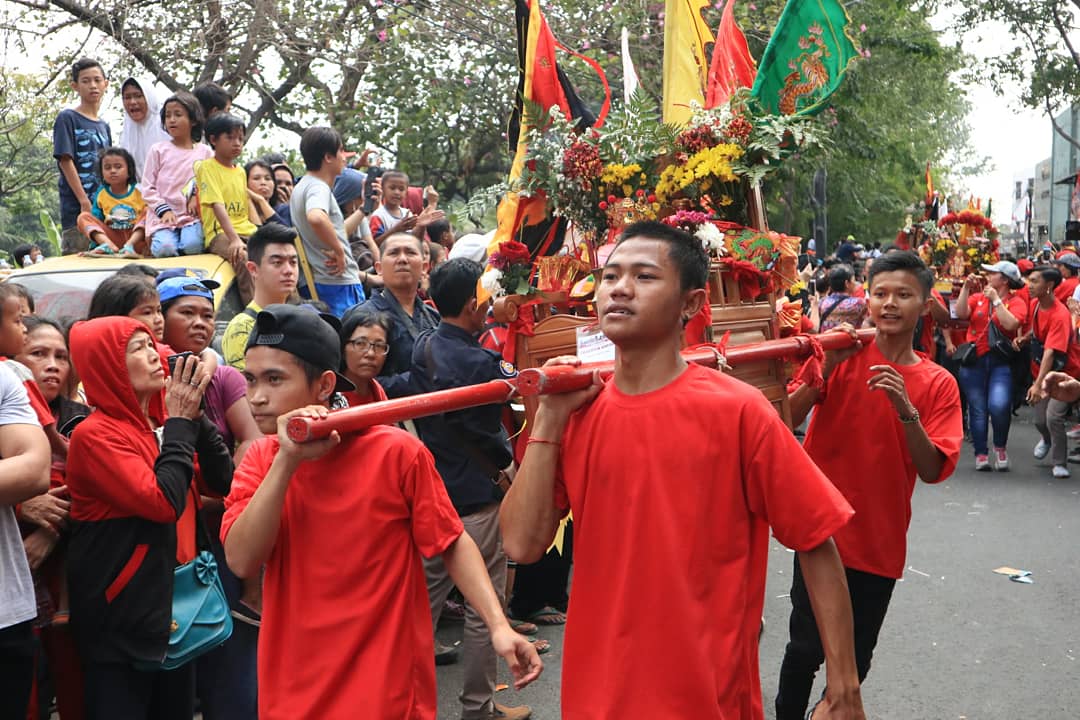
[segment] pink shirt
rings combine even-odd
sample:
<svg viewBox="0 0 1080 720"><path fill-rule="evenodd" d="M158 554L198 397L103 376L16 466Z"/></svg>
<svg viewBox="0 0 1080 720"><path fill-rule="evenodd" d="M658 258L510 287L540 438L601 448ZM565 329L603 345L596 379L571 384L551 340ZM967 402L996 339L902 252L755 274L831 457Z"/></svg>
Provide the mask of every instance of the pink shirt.
<svg viewBox="0 0 1080 720"><path fill-rule="evenodd" d="M183 227L198 221L199 217L189 215L186 211L187 200L184 196L184 189L194 179L193 163L213 156L212 150L204 143L195 143L192 149L181 149L169 141L155 143L148 152L139 187L148 208L146 223L146 232L148 236L163 228ZM177 220L172 224L163 223L159 215L169 209L175 213Z"/></svg>

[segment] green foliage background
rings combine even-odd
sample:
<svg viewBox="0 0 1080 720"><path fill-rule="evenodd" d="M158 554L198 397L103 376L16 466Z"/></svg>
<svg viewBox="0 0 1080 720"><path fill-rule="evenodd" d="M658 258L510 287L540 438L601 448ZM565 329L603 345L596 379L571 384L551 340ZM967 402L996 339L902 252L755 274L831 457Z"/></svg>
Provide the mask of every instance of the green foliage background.
<svg viewBox="0 0 1080 720"><path fill-rule="evenodd" d="M93 43L55 48L49 56L57 75L39 80L54 97L73 55L91 52L105 61L113 78L135 70L150 73L171 89L217 78L236 94L235 109L250 118L254 146L296 152L298 131L312 124L331 124L344 132L350 149L377 148L419 182L435 184L448 204L458 209L476 190L499 182L510 167L505 128L517 79L513 3L502 0L241 0L224 5L216 0L164 0L151 6L137 0L115 0L107 17L95 0L49 0L45 6L20 0L0 0L0 14L10 27L24 28L6 41L5 65L19 53L19 44L46 42L66 26L79 28ZM861 240L888 240L901 225L908 206L922 198L924 164L933 162L936 184L946 188L979 162L969 142L965 118L969 108L957 74L971 63L958 48L945 46L925 20L936 7L930 2L866 0L851 4L852 34L869 55L856 63L822 119L833 135L829 153L794 158L766 188L773 227L805 236L810 222L809 187L815 169L825 166L829 176L829 224L831 238L852 234ZM554 33L566 46L599 62L606 72L616 106L622 102L619 36L623 26L630 30L632 52L644 93L660 102L664 3L641 0L548 0L542 8ZM27 208L55 209L55 169L47 182L7 195L0 191L0 247L8 236L34 233L35 227L20 224ZM755 56L759 58L784 4L779 0L740 0L735 10ZM46 111L29 109L41 132L10 165L30 167L49 161L48 130L60 104L52 99ZM582 61L564 55L559 61L585 100L598 109L603 93L598 77ZM710 27L717 27L720 9L710 5L705 15ZM457 230L474 229L461 213ZM488 225L490 217L472 219Z"/></svg>

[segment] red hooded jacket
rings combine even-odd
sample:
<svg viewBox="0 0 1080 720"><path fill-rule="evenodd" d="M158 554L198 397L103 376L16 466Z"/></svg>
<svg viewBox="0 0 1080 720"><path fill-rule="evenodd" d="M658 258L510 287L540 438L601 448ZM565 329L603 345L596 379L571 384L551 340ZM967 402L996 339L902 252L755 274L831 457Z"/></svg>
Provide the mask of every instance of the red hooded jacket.
<svg viewBox="0 0 1080 720"><path fill-rule="evenodd" d="M66 479L71 496L71 533L68 568L72 627L85 662L161 662L167 646L171 616L173 572L177 562L177 520L196 511L190 500L195 455L198 451L204 479L215 488L227 492L232 472L231 454L209 419L166 418L163 391L151 400L149 414L163 431L160 448L154 430L141 410L128 376L126 360L127 344L135 332L147 332L146 326L128 317L104 317L76 324L70 332L71 357L94 412L72 433ZM189 529L184 544L195 548L194 533Z"/></svg>

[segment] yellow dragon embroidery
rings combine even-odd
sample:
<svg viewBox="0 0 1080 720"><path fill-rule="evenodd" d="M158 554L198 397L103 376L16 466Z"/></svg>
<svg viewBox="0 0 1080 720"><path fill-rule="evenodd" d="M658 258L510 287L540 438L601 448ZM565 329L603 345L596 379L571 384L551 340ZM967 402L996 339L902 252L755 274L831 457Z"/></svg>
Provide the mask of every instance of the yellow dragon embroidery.
<svg viewBox="0 0 1080 720"><path fill-rule="evenodd" d="M786 115L794 114L798 109L798 102L800 98L811 94L828 84L829 72L822 61L822 57L832 57L829 51L822 41L823 28L815 22L807 30L808 36L799 36L799 46L805 52L789 62L789 67L792 71L785 79L784 85L780 92L779 111Z"/></svg>

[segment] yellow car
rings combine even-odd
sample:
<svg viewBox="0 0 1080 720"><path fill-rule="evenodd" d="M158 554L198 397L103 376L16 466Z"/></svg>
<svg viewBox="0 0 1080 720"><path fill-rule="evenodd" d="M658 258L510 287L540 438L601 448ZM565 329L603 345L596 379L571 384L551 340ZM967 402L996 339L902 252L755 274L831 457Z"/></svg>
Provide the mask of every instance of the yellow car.
<svg viewBox="0 0 1080 720"><path fill-rule="evenodd" d="M213 254L199 254L179 257L128 259L111 256L84 256L74 255L50 258L42 262L10 273L3 281L19 283L28 289L34 297L36 313L61 322L85 318L94 292L100 283L124 266L134 263L144 264L158 271L174 268L185 268L193 277L216 280L221 286L214 291L217 333L222 332L230 319L243 309L234 279L233 269L228 262Z"/></svg>

